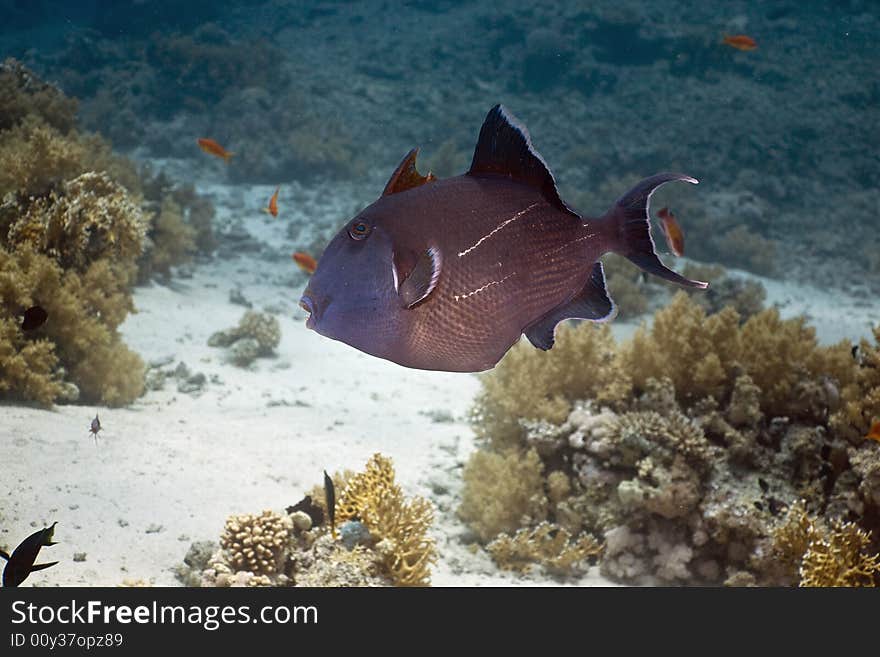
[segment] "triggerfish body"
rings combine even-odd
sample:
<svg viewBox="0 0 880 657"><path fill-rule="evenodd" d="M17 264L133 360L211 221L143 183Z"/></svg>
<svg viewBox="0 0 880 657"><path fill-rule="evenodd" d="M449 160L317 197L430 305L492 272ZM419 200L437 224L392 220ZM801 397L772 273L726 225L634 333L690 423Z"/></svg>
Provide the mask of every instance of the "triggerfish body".
<svg viewBox="0 0 880 657"><path fill-rule="evenodd" d="M204 152L222 159L228 163L234 153L226 151L226 149L213 139L207 138L199 138L197 142L199 146Z"/></svg>
<svg viewBox="0 0 880 657"><path fill-rule="evenodd" d="M533 147L527 130L500 104L489 111L480 132L470 169L463 175L441 180L419 175L415 167L416 148L403 159L378 200L351 219L329 243L299 303L310 314L306 325L320 334L404 366L430 370L473 372L491 369L524 333L534 346L545 351L553 346L556 325L569 317L604 322L614 317L616 308L607 291L600 256L616 251L647 272L684 286L706 288L708 283L690 280L667 268L656 254L650 228L649 203L652 192L668 181L698 182L680 173L661 173L641 181L622 196L603 216L594 218L578 212L561 199L549 167Z"/></svg>
<svg viewBox="0 0 880 657"><path fill-rule="evenodd" d="M42 529L27 537L13 552L11 556L0 549L0 556L7 561L2 577L3 587L17 587L33 572L45 569L57 564L57 561L43 564L34 564L42 547L56 545L52 540L57 522L48 527Z"/></svg>

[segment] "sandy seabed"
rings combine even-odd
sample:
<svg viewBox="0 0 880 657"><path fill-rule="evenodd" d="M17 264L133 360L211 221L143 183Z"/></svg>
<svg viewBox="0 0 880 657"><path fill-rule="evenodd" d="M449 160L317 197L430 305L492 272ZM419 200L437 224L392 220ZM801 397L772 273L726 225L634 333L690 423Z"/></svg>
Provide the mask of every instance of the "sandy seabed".
<svg viewBox="0 0 880 657"><path fill-rule="evenodd" d="M55 546L42 552L41 561L60 560L59 566L31 575L28 585L69 586L117 585L126 580L143 580L156 585L178 585L173 571L193 541L218 539L227 515L285 508L322 480L322 470L361 469L375 451L391 457L404 492L428 497L438 509L434 529L440 559L432 575L434 585L611 585L594 568L582 577L561 582L536 574L521 576L499 571L484 554L473 554L461 540L467 529L454 517L460 496L462 467L476 446L466 417L481 384L475 375L410 370L364 354L307 330L296 303L304 285L288 255L298 248L287 235L283 222L309 220L281 196L282 217L273 221L257 211L275 188L211 186L220 224L244 213L247 231L282 255L267 259L264 253L214 261L194 268L191 277L135 289L137 311L121 328L126 342L147 361L171 361L205 374L208 381L200 393L180 393L174 378L124 410L62 405L50 411L9 405L0 407L0 443L4 447L0 476L0 543L12 547L35 529L58 521ZM858 338L869 334L871 315L866 300L790 283L760 279L785 317L806 312L823 342ZM260 359L248 370L226 363L222 350L205 345L211 332L236 325L245 308L230 302L229 291L238 287L257 310L274 307L283 335L275 357ZM103 426L96 445L87 428L96 411ZM618 322L613 326L618 339L630 335L635 324ZM341 223L351 202L333 207Z"/></svg>

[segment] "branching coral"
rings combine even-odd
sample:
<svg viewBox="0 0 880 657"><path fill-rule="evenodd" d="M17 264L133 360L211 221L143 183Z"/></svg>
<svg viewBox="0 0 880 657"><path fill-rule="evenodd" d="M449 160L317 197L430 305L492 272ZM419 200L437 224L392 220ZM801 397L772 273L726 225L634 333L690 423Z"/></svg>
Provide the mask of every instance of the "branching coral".
<svg viewBox="0 0 880 657"><path fill-rule="evenodd" d="M419 497L406 499L396 482L391 460L376 453L368 462L364 472L356 474L349 480L338 501L336 515L341 520L359 519L376 539L375 550L383 556L385 569L396 584L407 586L421 586L430 583L430 566L436 559L434 540L427 534L433 519L433 508L429 501Z"/></svg>
<svg viewBox="0 0 880 657"><path fill-rule="evenodd" d="M502 569L526 572L535 564L541 565L553 574L568 574L574 571L588 560L599 555L602 549L600 544L591 536L586 534L573 538L570 533L563 528L547 522L541 522L537 526L518 530L514 535L502 534L488 544L486 548L494 560Z"/></svg>
<svg viewBox="0 0 880 657"><path fill-rule="evenodd" d="M833 429L854 444L861 444L873 423L880 420L880 324L873 329L874 344L862 339L856 351L857 367L853 379L843 386L841 391L842 403L841 408L832 415L830 423Z"/></svg>

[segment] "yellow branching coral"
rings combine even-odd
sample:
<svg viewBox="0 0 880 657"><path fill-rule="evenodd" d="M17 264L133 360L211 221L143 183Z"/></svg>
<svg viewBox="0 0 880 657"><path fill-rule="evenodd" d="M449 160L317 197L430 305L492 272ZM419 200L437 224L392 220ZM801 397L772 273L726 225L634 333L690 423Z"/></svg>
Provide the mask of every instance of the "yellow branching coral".
<svg viewBox="0 0 880 657"><path fill-rule="evenodd" d="M259 515L248 514L233 516L227 519L220 543L227 556L228 563L237 570L243 570L260 575L270 575L283 572L286 563L293 524L289 516L275 513L269 510L265 510Z"/></svg>
<svg viewBox="0 0 880 657"><path fill-rule="evenodd" d="M62 193L51 192L48 196L34 199L9 229L7 239L10 245L30 248L53 257L64 267L82 271L91 263L102 258L109 258L115 261L131 261L140 255L146 230L146 224L138 204L130 198L126 190L103 173L89 172L64 184Z"/></svg>
<svg viewBox="0 0 880 657"><path fill-rule="evenodd" d="M599 326L585 322L575 328L567 324L559 327L554 348L544 353L525 343L513 347L493 371L483 377L483 390L478 399L473 414L474 426L479 437L489 439L496 450L518 445L523 434L519 418L560 423L564 421L576 400L591 398L613 406L631 395L630 378L616 360L614 340L607 325Z"/></svg>
<svg viewBox="0 0 880 657"><path fill-rule="evenodd" d="M428 534L433 518L433 508L430 502L420 497L406 499L401 489L395 482L395 474L391 460L376 453L367 464L365 471L354 475L347 483L337 502L336 509L337 521L357 519L363 523L377 541L374 549L383 556L385 566L392 580L398 585L418 586L430 584L430 565L437 559L434 541Z"/></svg>
<svg viewBox="0 0 880 657"><path fill-rule="evenodd" d="M524 453L512 451L502 454L486 451L475 451L463 470L464 487L458 515L475 531L481 541L488 541L501 532L512 533L522 527L545 519L547 511L547 498L544 492L543 465L535 449Z"/></svg>
<svg viewBox="0 0 880 657"><path fill-rule="evenodd" d="M880 554L871 555L865 554L871 542L869 534L853 523L835 522L826 537L810 541L800 566L801 587L842 587L874 587L880 580Z"/></svg>
<svg viewBox="0 0 880 657"><path fill-rule="evenodd" d="M583 534L573 539L570 533L563 528L545 521L534 527L520 529L514 535L502 534L488 544L486 549L501 569L527 572L535 563L544 566L548 571L559 574L568 574L586 561L601 554L602 548L599 542L588 534Z"/></svg>
<svg viewBox="0 0 880 657"><path fill-rule="evenodd" d="M786 579L794 576L800 578L800 587L845 587L875 586L880 580L880 554L868 555L871 543L869 533L854 523L835 520L828 527L808 514L803 499L791 505L784 519L772 532L772 554L775 564Z"/></svg>

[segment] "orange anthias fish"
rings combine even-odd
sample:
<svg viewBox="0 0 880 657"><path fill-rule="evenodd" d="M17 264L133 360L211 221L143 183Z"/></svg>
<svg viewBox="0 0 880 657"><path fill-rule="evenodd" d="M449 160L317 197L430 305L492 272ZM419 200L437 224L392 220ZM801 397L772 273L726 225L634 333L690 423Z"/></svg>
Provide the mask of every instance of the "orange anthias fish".
<svg viewBox="0 0 880 657"><path fill-rule="evenodd" d="M226 151L224 147L214 140L207 138L199 138L197 142L200 148L205 152L211 155L221 158L228 163L230 159L235 153Z"/></svg>
<svg viewBox="0 0 880 657"><path fill-rule="evenodd" d="M755 50L758 46L756 41L752 38L746 35L737 35L731 36L725 35L722 42L724 44L740 50L747 51Z"/></svg>
<svg viewBox="0 0 880 657"><path fill-rule="evenodd" d="M670 250L675 256L680 257L684 254L684 239L683 232L674 215L667 207L663 207L658 212L658 216L661 220L662 224L662 229L666 239L667 244Z"/></svg>
<svg viewBox="0 0 880 657"><path fill-rule="evenodd" d="M880 421L878 421L873 423L869 432L864 438L869 439L880 442Z"/></svg>
<svg viewBox="0 0 880 657"><path fill-rule="evenodd" d="M280 187L277 187L274 193L271 197L268 206L262 210L270 214L274 217L278 217L278 207L277 203Z"/></svg>
<svg viewBox="0 0 880 657"><path fill-rule="evenodd" d="M301 269L310 275L314 273L317 267L317 261L313 257L306 253L302 252L295 252L292 256L293 259Z"/></svg>

